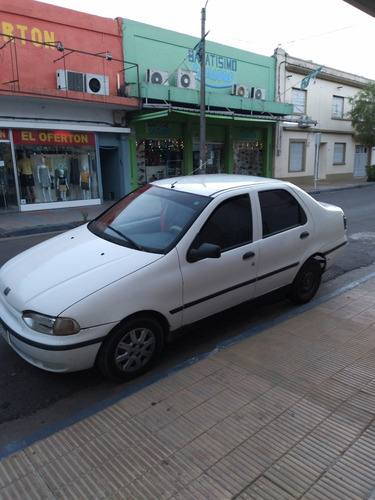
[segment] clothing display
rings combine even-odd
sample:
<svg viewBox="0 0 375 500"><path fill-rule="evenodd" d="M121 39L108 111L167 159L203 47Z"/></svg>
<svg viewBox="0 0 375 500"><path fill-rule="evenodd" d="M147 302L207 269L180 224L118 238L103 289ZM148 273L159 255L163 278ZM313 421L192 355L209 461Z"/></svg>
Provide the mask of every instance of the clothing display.
<svg viewBox="0 0 375 500"><path fill-rule="evenodd" d="M89 190L90 186L89 182L90 178L90 173L88 172L81 172L81 188L84 190Z"/></svg>
<svg viewBox="0 0 375 500"><path fill-rule="evenodd" d="M50 175L47 166L45 166L39 168L38 173L41 187L46 188L50 188L51 183L50 179Z"/></svg>
<svg viewBox="0 0 375 500"><path fill-rule="evenodd" d="M32 162L30 158L24 157L25 158L21 158L18 162L18 168L20 173L24 175L32 175L33 173L33 166Z"/></svg>
<svg viewBox="0 0 375 500"><path fill-rule="evenodd" d="M63 176L58 178L59 190L61 192L66 192L68 188L67 187L67 181L66 177Z"/></svg>
<svg viewBox="0 0 375 500"><path fill-rule="evenodd" d="M20 179L22 188L23 187L33 187L35 186L34 177L32 174L26 175L28 174L21 174Z"/></svg>

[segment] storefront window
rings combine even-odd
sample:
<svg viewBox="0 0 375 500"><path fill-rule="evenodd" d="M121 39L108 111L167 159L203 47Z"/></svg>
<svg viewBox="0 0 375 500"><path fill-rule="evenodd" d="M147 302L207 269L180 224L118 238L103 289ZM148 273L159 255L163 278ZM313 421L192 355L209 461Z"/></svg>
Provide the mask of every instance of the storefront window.
<svg viewBox="0 0 375 500"><path fill-rule="evenodd" d="M263 142L259 141L252 141L248 142L240 141L235 141L233 147L233 173L237 174L261 176L263 175Z"/></svg>
<svg viewBox="0 0 375 500"><path fill-rule="evenodd" d="M193 159L194 173L198 174L203 172L208 174L225 173L224 160L224 144L221 142L206 142L205 166L204 164L201 170L200 167L200 144L194 141L193 148Z"/></svg>
<svg viewBox="0 0 375 500"><path fill-rule="evenodd" d="M183 175L183 153L184 145L182 139L138 139L136 143L137 155L138 179L138 184L143 185L154 180Z"/></svg>
<svg viewBox="0 0 375 500"><path fill-rule="evenodd" d="M21 130L13 130L13 137L16 158L21 205L29 204L92 199L99 198L99 192L95 146L95 135L90 133L58 131Z"/></svg>
<svg viewBox="0 0 375 500"><path fill-rule="evenodd" d="M14 180L14 176L11 152L10 143L8 142L0 142L0 211L4 211L6 212L17 209L17 197L16 188Z"/></svg>

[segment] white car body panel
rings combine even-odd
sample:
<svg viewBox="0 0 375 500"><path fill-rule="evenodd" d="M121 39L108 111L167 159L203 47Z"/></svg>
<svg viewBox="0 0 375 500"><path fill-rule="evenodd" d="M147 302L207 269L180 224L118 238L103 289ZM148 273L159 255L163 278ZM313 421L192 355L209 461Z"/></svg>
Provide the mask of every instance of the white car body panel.
<svg viewBox="0 0 375 500"><path fill-rule="evenodd" d="M33 310L56 316L62 313L67 307L99 289L160 259L161 255L143 252L110 243L95 236L84 226L58 236L32 248L14 258L3 266L2 270L0 286L4 283L12 290L7 297L14 308L26 310ZM17 295L11 292L17 289ZM101 273L96 272L100 267Z"/></svg>
<svg viewBox="0 0 375 500"><path fill-rule="evenodd" d="M324 260L327 269L336 261L346 242L342 209L326 204L318 203L297 187L280 181L246 176L201 175L172 179L165 179L152 184L169 190L186 192L213 198L209 204L191 225L176 245L165 253L145 251L118 244L93 234L86 225L51 239L17 256L0 269L0 318L3 324L3 336L18 353L32 364L51 371L75 371L93 366L102 341L123 318L147 311L163 317L170 332L201 319L291 283L301 267L311 256L318 255ZM189 263L187 256L189 248L208 217L223 200L246 193L251 202L253 241L222 252L220 258L208 258ZM263 238L261 215L258 192L270 189L284 189L296 198L307 215L307 223ZM26 309L55 317L61 315L75 319L82 329L78 334L63 336L47 335L31 329L22 319L22 314Z"/></svg>

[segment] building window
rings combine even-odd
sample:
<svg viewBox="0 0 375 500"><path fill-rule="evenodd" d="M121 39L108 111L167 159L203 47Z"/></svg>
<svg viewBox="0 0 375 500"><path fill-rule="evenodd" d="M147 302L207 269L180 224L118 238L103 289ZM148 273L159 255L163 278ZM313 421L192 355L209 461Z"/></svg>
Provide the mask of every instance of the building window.
<svg viewBox="0 0 375 500"><path fill-rule="evenodd" d="M95 135L91 133L54 130L24 130L18 129L13 131L19 183L19 189L21 197L21 205L30 204L95 199L99 199L99 190L98 171L96 159Z"/></svg>
<svg viewBox="0 0 375 500"><path fill-rule="evenodd" d="M138 138L136 142L138 177L138 182L139 186L160 179L182 175L183 169L183 154L184 144L182 139L164 139Z"/></svg>
<svg viewBox="0 0 375 500"><path fill-rule="evenodd" d="M251 141L247 142L243 141L234 141L233 146L233 173L244 175L254 175L261 176L263 173L263 153L264 145L262 141Z"/></svg>
<svg viewBox="0 0 375 500"><path fill-rule="evenodd" d="M343 97L333 96L332 105L332 118L335 119L341 119L343 118L344 104L344 99Z"/></svg>
<svg viewBox="0 0 375 500"><path fill-rule="evenodd" d="M294 114L305 114L306 104L306 91L292 88L292 103L294 107Z"/></svg>
<svg viewBox="0 0 375 500"><path fill-rule="evenodd" d="M305 170L305 149L306 145L305 141L290 141L289 154L289 172L301 172Z"/></svg>
<svg viewBox="0 0 375 500"><path fill-rule="evenodd" d="M335 143L334 146L334 153L333 164L337 165L344 164L345 162L346 143Z"/></svg>

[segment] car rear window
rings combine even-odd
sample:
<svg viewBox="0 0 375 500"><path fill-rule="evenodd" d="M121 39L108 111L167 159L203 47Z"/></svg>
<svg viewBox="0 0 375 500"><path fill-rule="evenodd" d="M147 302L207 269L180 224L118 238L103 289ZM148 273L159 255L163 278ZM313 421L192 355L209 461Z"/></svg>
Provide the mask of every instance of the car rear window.
<svg viewBox="0 0 375 500"><path fill-rule="evenodd" d="M307 219L305 212L294 196L286 190L279 189L275 190L269 190L258 192L262 218L263 237L267 237L274 234L287 230L291 228L303 225L306 223Z"/></svg>

